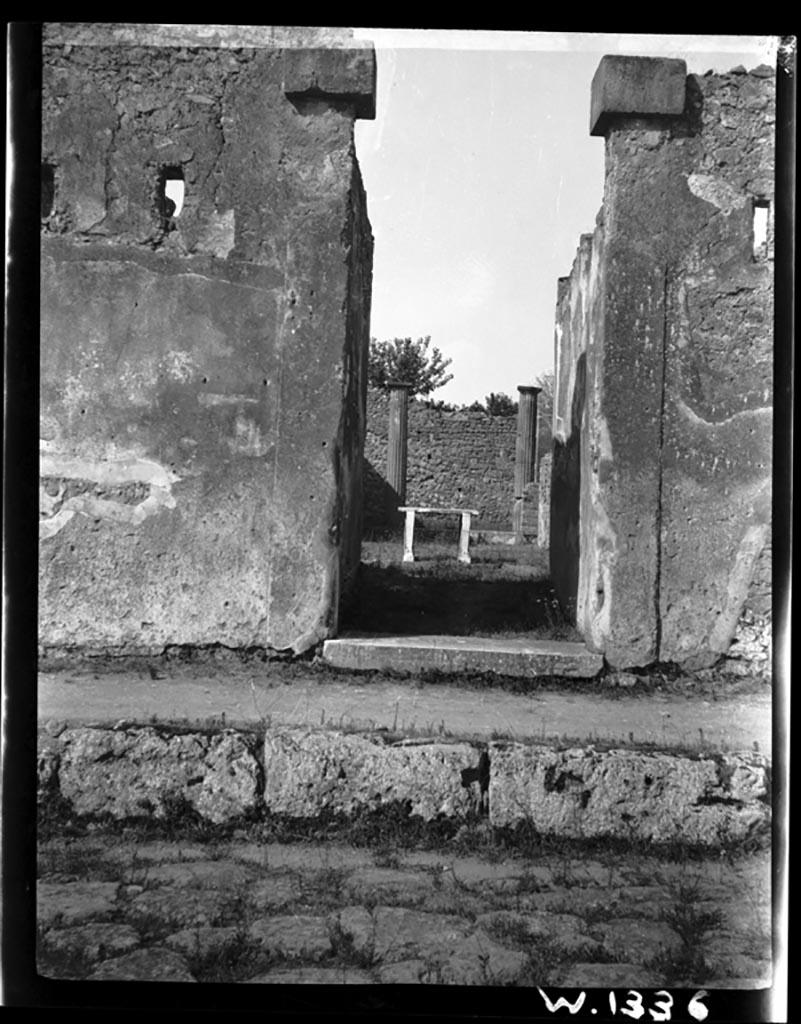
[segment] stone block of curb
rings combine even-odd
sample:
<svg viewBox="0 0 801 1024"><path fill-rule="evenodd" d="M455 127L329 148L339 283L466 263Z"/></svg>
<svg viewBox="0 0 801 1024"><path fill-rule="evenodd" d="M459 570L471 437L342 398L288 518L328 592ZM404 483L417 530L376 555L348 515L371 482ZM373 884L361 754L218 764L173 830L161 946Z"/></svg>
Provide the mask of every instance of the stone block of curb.
<svg viewBox="0 0 801 1024"><path fill-rule="evenodd" d="M753 831L769 822L767 759L756 753L692 759L669 754L622 750L598 752L591 747L557 751L547 747L497 743L490 746L489 810L492 826L508 826L527 821L540 832L575 838L614 836L665 842L674 840L711 846L747 838Z"/></svg>
<svg viewBox="0 0 801 1024"><path fill-rule="evenodd" d="M334 732L310 732L299 730L286 730L267 734L264 750L265 803L269 811L297 817L314 817L324 810L348 814L398 801L410 804L410 813L431 821L438 816L464 817L478 807L480 798L478 776L479 751L467 743L388 743L380 738ZM476 781L466 782L471 773L476 776Z"/></svg>
<svg viewBox="0 0 801 1024"><path fill-rule="evenodd" d="M151 727L120 730L84 728L66 729L58 738L59 753L58 782L61 793L79 814L107 813L117 818L151 815L161 819L168 815L171 803L182 798L205 818L218 824L238 817L256 808L259 803L260 765L242 736L232 731L210 736L201 733L164 735ZM48 769L52 770L49 760L43 759Z"/></svg>

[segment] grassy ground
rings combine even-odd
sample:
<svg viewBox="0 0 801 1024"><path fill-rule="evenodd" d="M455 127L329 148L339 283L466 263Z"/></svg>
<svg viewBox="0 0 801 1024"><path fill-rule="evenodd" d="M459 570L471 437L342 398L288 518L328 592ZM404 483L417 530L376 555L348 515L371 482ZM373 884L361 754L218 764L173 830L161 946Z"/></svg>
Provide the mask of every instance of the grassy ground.
<svg viewBox="0 0 801 1024"><path fill-rule="evenodd" d="M364 632L387 632L398 635L435 634L504 637L520 636L580 641L580 635L561 613L549 577L548 552L531 543L516 545L475 545L470 548L471 565L459 564L456 559L458 532L421 529L415 539L415 563L402 563L403 541L400 535L363 542L360 576L355 595L345 613L342 629Z"/></svg>

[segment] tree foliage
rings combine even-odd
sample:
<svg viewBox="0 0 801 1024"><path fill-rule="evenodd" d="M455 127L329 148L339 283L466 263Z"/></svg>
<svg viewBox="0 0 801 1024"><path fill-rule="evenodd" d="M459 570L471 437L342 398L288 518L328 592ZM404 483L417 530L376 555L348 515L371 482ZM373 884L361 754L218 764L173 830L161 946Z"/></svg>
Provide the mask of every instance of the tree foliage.
<svg viewBox="0 0 801 1024"><path fill-rule="evenodd" d="M549 433L552 421L554 402L554 375L553 371L548 371L539 375L535 380L536 386L540 387L541 391L538 397L538 417L542 426L547 426Z"/></svg>
<svg viewBox="0 0 801 1024"><path fill-rule="evenodd" d="M452 380L454 375L445 372L453 360L444 358L438 347L433 347L429 355L430 336L414 341L410 338L396 338L389 341L379 341L371 339L368 370L368 381L370 386L386 390L392 381L410 384L409 396L427 395Z"/></svg>
<svg viewBox="0 0 801 1024"><path fill-rule="evenodd" d="M544 399L552 406L554 390L554 371L547 371L540 374L534 381L535 385L541 388L541 393L538 398L541 403Z"/></svg>
<svg viewBox="0 0 801 1024"><path fill-rule="evenodd" d="M494 392L485 397L485 403L486 410L490 415L497 416L510 416L516 414L518 410L518 403L506 393L494 393Z"/></svg>

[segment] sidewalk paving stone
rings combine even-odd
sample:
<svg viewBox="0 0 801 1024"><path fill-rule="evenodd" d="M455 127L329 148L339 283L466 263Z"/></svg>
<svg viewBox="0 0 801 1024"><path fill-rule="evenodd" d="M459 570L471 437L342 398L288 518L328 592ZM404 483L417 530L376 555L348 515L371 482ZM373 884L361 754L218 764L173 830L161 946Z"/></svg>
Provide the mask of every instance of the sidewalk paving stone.
<svg viewBox="0 0 801 1024"><path fill-rule="evenodd" d="M37 911L39 922L46 924L77 924L91 920L102 920L110 915L113 909L119 887L118 883L86 880L68 882L40 882L37 888Z"/></svg>
<svg viewBox="0 0 801 1024"><path fill-rule="evenodd" d="M513 950L492 940L483 930L479 929L459 943L458 947L441 965L441 983L460 985L503 985L515 982L522 976L528 964L528 957L522 952Z"/></svg>
<svg viewBox="0 0 801 1024"><path fill-rule="evenodd" d="M352 945L354 952L358 954L373 954L375 937L375 923L371 914L363 905L346 906L335 916L334 920L343 934Z"/></svg>
<svg viewBox="0 0 801 1024"><path fill-rule="evenodd" d="M311 915L289 915L283 916L260 918L252 922L248 930L248 936L261 944L268 953L291 957L307 957L313 960L322 958L331 953L332 949L331 930L325 918Z"/></svg>
<svg viewBox="0 0 801 1024"><path fill-rule="evenodd" d="M165 947L151 947L106 961L89 976L88 980L107 981L196 982L185 960L182 956Z"/></svg>
<svg viewBox="0 0 801 1024"><path fill-rule="evenodd" d="M681 944L680 938L668 924L657 921L648 921L629 916L618 918L607 923L593 926L590 931L613 958L632 962L645 963L664 950L668 952L678 952Z"/></svg>
<svg viewBox="0 0 801 1024"><path fill-rule="evenodd" d="M516 936L516 942L526 940L529 945L532 940L538 937L546 936L570 952L602 947L600 943L586 932L582 919L571 914L538 912L521 914L511 911L495 911L479 915L475 922L494 934L510 934Z"/></svg>
<svg viewBox="0 0 801 1024"><path fill-rule="evenodd" d="M164 939L165 945L182 954L190 956L196 954L214 955L232 944L241 933L239 928L235 926L199 926L194 928L186 928L169 935Z"/></svg>
<svg viewBox="0 0 801 1024"><path fill-rule="evenodd" d="M284 872L261 878L248 887L247 892L248 900L255 911L262 912L272 908L279 908L300 900L302 893L301 881L297 875Z"/></svg>
<svg viewBox="0 0 801 1024"><path fill-rule="evenodd" d="M370 901L383 903L396 898L401 898L407 902L421 903L431 896L437 885L431 874L418 872L413 873L399 869L373 868L365 869L350 878L345 886L348 898L356 902ZM442 881L440 873L439 879L440 885Z"/></svg>
<svg viewBox="0 0 801 1024"><path fill-rule="evenodd" d="M258 876L257 870L251 866L233 863L229 860L198 860L177 862L160 865L150 865L141 873L148 883L167 884L177 882L182 885L195 885L201 888L231 888L255 880Z"/></svg>
<svg viewBox="0 0 801 1024"><path fill-rule="evenodd" d="M376 956L383 961L408 959L410 953L419 951L423 956L440 954L444 951L454 951L472 930L469 922L457 916L428 913L401 907L381 906L375 908L372 914L375 926L374 949Z"/></svg>
<svg viewBox="0 0 801 1024"><path fill-rule="evenodd" d="M425 961L421 959L409 959L386 965L380 968L378 972L378 981L382 984L418 984L428 979L429 969Z"/></svg>
<svg viewBox="0 0 801 1024"><path fill-rule="evenodd" d="M95 922L74 927L50 929L47 933L47 943L56 952L74 957L79 956L90 962L94 962L124 954L136 949L141 943L139 934L131 925L123 923L103 923Z"/></svg>
<svg viewBox="0 0 801 1024"><path fill-rule="evenodd" d="M168 929L174 931L184 927L211 926L227 922L226 917L231 913L232 903L230 895L222 890L209 890L205 891L163 886L158 888L146 889L132 899L127 909L133 923L141 919L162 921Z"/></svg>

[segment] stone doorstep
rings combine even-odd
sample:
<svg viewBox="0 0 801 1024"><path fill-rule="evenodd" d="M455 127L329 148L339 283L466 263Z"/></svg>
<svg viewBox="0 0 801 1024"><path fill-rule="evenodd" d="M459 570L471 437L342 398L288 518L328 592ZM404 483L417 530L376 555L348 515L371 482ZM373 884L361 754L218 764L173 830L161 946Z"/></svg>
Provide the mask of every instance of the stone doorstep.
<svg viewBox="0 0 801 1024"><path fill-rule="evenodd" d="M488 814L491 826L502 827L528 822L543 834L576 839L610 837L662 842L679 840L713 848L749 837L770 823L768 758L756 753L696 756L618 749L598 751L591 746L564 749L502 741L482 745L426 740L392 742L380 734L360 734L302 728L268 729L261 750L232 729L213 736L185 733L169 737L150 727L118 729L69 728L45 741L52 757L39 759L41 794L57 791L81 814L108 813L119 819L148 813L167 820L175 806L190 804L201 816L221 825L259 811L307 819L325 811L346 815L400 804L429 822L444 817L467 821Z"/></svg>
<svg viewBox="0 0 801 1024"><path fill-rule="evenodd" d="M582 643L568 641L440 636L344 636L324 642L322 658L336 668L353 670L400 671L416 673L433 670L448 674L492 672L518 678L535 678L541 676L561 676L575 678L594 678L603 668L603 656L589 651Z"/></svg>

